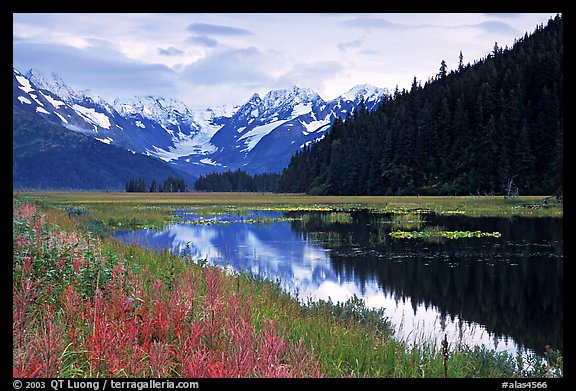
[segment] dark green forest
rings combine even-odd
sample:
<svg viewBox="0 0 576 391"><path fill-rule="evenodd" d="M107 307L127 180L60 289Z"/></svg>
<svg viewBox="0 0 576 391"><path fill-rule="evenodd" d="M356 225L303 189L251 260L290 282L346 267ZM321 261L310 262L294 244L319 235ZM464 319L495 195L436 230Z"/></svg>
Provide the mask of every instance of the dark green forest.
<svg viewBox="0 0 576 391"><path fill-rule="evenodd" d="M472 64L464 64L464 53L459 52L457 69L448 72L446 62L442 61L438 72L422 85L415 77L409 91L398 89L375 110L370 112L362 108L344 120L336 119L326 137L295 154L281 176L278 191L285 192L336 195L435 195L504 194L512 189L519 195L561 194L563 190L563 18L559 15L515 41L512 48L502 48L495 42L492 53Z"/></svg>
<svg viewBox="0 0 576 391"><path fill-rule="evenodd" d="M252 176L239 169L235 171L229 171L221 173L212 173L205 176L200 176L196 181L194 185L194 190L198 191L219 192L276 192L281 174L269 173L257 174Z"/></svg>
<svg viewBox="0 0 576 391"><path fill-rule="evenodd" d="M188 188L185 181L180 178L170 176L162 182L154 178L151 183L150 187L147 186L146 179L145 177L137 177L139 178L132 177L126 181L125 190L127 192L187 192Z"/></svg>

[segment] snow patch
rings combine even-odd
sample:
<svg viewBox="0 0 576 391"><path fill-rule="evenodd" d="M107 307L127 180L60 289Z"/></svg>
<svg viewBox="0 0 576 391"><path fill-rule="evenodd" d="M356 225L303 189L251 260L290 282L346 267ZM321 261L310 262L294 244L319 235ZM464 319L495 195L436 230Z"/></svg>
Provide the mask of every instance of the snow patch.
<svg viewBox="0 0 576 391"><path fill-rule="evenodd" d="M243 143L248 147L242 151L251 151L258 143L261 139L272 131L279 126L288 121L289 120L283 120L274 122L264 125L256 127L240 137L239 140L247 140Z"/></svg>
<svg viewBox="0 0 576 391"><path fill-rule="evenodd" d="M380 88L367 84L360 84L355 86L346 93L340 96L342 99L354 102L354 101L358 101L363 98L365 102L375 101L381 98L385 95L389 94L389 91L386 89Z"/></svg>
<svg viewBox="0 0 576 391"><path fill-rule="evenodd" d="M205 158L200 160L200 163L208 165L219 166L221 166L221 164L213 161L212 160L208 158Z"/></svg>
<svg viewBox="0 0 576 391"><path fill-rule="evenodd" d="M297 116L309 113L312 111L311 107L312 103L307 103L305 104L299 104L294 106L292 112L292 116L296 117Z"/></svg>
<svg viewBox="0 0 576 391"><path fill-rule="evenodd" d="M110 144L113 139L109 137L105 137L107 138L96 138L96 140L100 141L106 144Z"/></svg>
<svg viewBox="0 0 576 391"><path fill-rule="evenodd" d="M117 107L117 110L121 113L125 113L123 114L130 115L136 113L136 109L131 105L127 104L122 104Z"/></svg>
<svg viewBox="0 0 576 391"><path fill-rule="evenodd" d="M57 112L54 112L54 114L55 114L60 118L62 122L67 123L69 122L62 116L62 115Z"/></svg>
<svg viewBox="0 0 576 391"><path fill-rule="evenodd" d="M32 104L32 102L30 100L23 96L18 96L18 100L23 104L25 103L26 104Z"/></svg>
<svg viewBox="0 0 576 391"><path fill-rule="evenodd" d="M20 75L15 75L16 78L21 85L21 86L17 87L19 88L23 91L27 93L28 93L35 90L32 88L30 83L29 80L24 77Z"/></svg>
<svg viewBox="0 0 576 391"><path fill-rule="evenodd" d="M142 110L143 114L147 117L149 117L149 118L153 116L153 113L152 112L148 107L144 106Z"/></svg>
<svg viewBox="0 0 576 391"><path fill-rule="evenodd" d="M303 133L303 134L307 135L311 133L313 133L325 128L330 125L330 121L331 120L328 119L324 120L319 120L308 123L300 121L301 123L306 129Z"/></svg>
<svg viewBox="0 0 576 391"><path fill-rule="evenodd" d="M139 120L135 122L135 124L136 126L144 129L145 128L147 127Z"/></svg>
<svg viewBox="0 0 576 391"><path fill-rule="evenodd" d="M44 106L43 103L38 100L36 95L34 94L29 94L30 98L31 96L33 100L40 106Z"/></svg>
<svg viewBox="0 0 576 391"><path fill-rule="evenodd" d="M65 103L61 101L55 99L51 96L43 93L41 92L42 94L46 99L54 108L58 109L60 106L65 105Z"/></svg>
<svg viewBox="0 0 576 391"><path fill-rule="evenodd" d="M92 108L88 108L75 104L72 107L75 111L87 118L92 122L97 125L101 127L109 130L111 125L108 117L104 114L98 112Z"/></svg>
<svg viewBox="0 0 576 391"><path fill-rule="evenodd" d="M325 134L313 140L311 140L305 143L300 145L300 149L304 148L304 147L316 142L320 141L321 140L325 137Z"/></svg>
<svg viewBox="0 0 576 391"><path fill-rule="evenodd" d="M156 157L167 162L178 159L181 156L177 153L174 153L172 148L168 148L168 150L163 149L158 147L154 145L152 145L153 151L146 149L146 155Z"/></svg>
<svg viewBox="0 0 576 391"><path fill-rule="evenodd" d="M49 112L42 107L36 107L36 111L40 113L46 114L50 114Z"/></svg>

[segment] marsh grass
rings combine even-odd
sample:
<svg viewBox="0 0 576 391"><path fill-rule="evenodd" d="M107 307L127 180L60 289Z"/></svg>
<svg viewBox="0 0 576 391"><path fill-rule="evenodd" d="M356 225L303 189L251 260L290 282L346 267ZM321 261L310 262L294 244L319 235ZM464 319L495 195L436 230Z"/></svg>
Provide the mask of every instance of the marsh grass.
<svg viewBox="0 0 576 391"><path fill-rule="evenodd" d="M130 203L117 203L109 202L107 203L98 203L90 204L85 206L89 218L99 221L110 227L119 228L149 228L162 229L166 223L170 221L173 207L161 205L153 205Z"/></svg>
<svg viewBox="0 0 576 391"><path fill-rule="evenodd" d="M135 216L139 224L158 224L169 220L170 211L177 207L194 208L200 213L213 213L237 210L241 212L251 209L282 211L326 211L347 212L360 209L366 209L381 213L418 213L429 212L441 215L463 214L469 216L503 217L516 216L541 217L563 217L563 204L542 196L523 196L507 199L502 196L477 197L473 196L314 196L297 194L249 193L115 193L93 192L50 192L26 193L14 193L15 198L45 205L63 205L77 207L93 208L93 213L100 213L103 221L130 223Z"/></svg>
<svg viewBox="0 0 576 391"><path fill-rule="evenodd" d="M425 216L421 213L408 212L406 213L394 213L390 221L391 227L394 230L420 230L425 221Z"/></svg>

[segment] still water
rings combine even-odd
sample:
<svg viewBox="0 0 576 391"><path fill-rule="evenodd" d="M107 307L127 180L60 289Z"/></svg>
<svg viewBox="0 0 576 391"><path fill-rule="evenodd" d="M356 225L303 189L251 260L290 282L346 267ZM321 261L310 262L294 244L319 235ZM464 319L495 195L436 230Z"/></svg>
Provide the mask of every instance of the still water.
<svg viewBox="0 0 576 391"><path fill-rule="evenodd" d="M207 259L209 263L233 270L244 270L274 281L304 302L317 299L344 301L354 295L363 299L368 307L383 308L398 337L410 343L426 341L439 344L445 334L452 347L463 342L470 346L480 345L510 353L530 351L540 353L547 347L563 350L563 220L559 218L477 218L458 216L437 216L429 214L400 219L391 214L377 214L366 211L350 212L284 212L252 211L242 215L230 214L200 216L189 210L175 210L176 222L161 230L116 231L116 237L127 243L140 243L144 246L189 254L195 259ZM424 230L427 226L449 231L468 231L499 232L501 237L446 239L394 239L387 234L393 230Z"/></svg>

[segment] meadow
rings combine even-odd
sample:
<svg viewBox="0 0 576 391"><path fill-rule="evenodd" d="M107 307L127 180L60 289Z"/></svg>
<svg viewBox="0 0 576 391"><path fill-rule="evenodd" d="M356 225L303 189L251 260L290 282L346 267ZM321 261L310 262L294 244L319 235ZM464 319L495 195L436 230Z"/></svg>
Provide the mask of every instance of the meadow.
<svg viewBox="0 0 576 391"><path fill-rule="evenodd" d="M296 195L205 193L140 194L136 193L21 193L13 195L13 376L18 377L309 377L347 378L351 377L424 378L563 377L563 358L555 351L546 352L544 359L534 356L529 358L492 351L481 347L453 346L424 341L416 346L409 346L395 338L381 311L369 309L355 297L343 303L319 302L303 304L279 288L278 284L245 273L233 272L210 266L203 260L177 256L168 251L158 252L121 244L108 234L119 226L160 226L168 222L175 207L190 207L212 212L256 207L274 210L314 210L343 211L362 208L397 213L464 213L470 215L495 215L562 216L562 206L543 201L543 197L521 197L517 199L457 197L320 197Z"/></svg>
<svg viewBox="0 0 576 391"><path fill-rule="evenodd" d="M41 205L64 209L78 213L89 211L93 218L110 226L127 225L153 226L158 227L171 220L172 209L179 207L195 209L206 214L227 211L241 212L253 208L266 210L287 211L301 210L320 211L349 211L357 209L366 209L376 212L397 214L434 213L441 215L460 214L469 216L502 217L517 216L540 217L563 217L563 204L553 197L531 196L524 196L507 199L501 196L486 196L482 197L464 196L447 197L443 196L315 196L298 194L250 193L157 193L53 192L33 193L15 193L16 198L36 202Z"/></svg>

